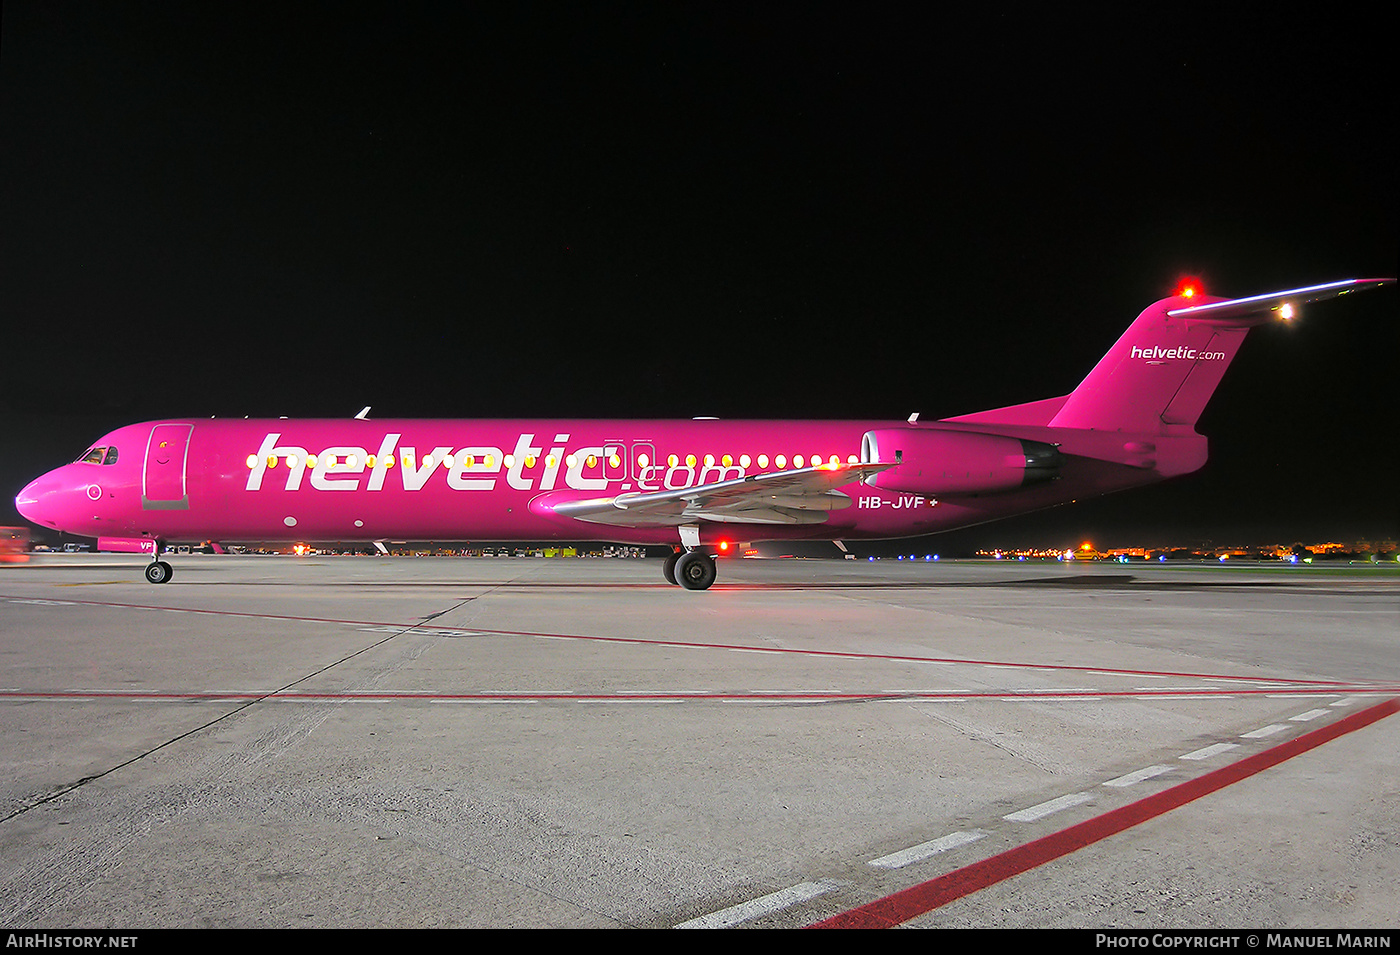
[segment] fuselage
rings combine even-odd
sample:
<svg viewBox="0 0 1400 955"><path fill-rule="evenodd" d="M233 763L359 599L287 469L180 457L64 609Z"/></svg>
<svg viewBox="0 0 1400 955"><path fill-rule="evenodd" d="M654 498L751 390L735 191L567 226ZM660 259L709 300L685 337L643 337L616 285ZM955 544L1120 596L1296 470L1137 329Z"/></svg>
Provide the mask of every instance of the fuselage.
<svg viewBox="0 0 1400 955"><path fill-rule="evenodd" d="M838 489L818 522L789 524L702 524L701 543L729 540L897 538L931 533L1144 484L1198 467L1205 457L1204 438L1154 436L1151 455L1125 451L1124 435L1041 427L942 422L919 426L885 421L555 420L168 419L123 427L101 438L84 458L50 472L23 489L16 501L24 515L38 525L99 539L176 541L601 540L641 544L676 544L678 521L625 526L574 519L552 511L559 502L694 488L755 475L861 461L871 433L970 435L974 441L1021 439L1054 443L1065 455L1052 480L1026 485L956 475L905 491L855 481ZM944 471L965 466L952 460Z"/></svg>
<svg viewBox="0 0 1400 955"><path fill-rule="evenodd" d="M934 533L1148 484L1196 470L1206 461L1206 441L1193 428L1251 327L1292 317L1299 305L1394 283L1388 279L1348 279L1232 300L1205 295L1191 282L1145 309L1069 395L925 423L876 421L567 420L171 419L123 427L101 438L86 454L28 484L15 499L19 513L42 527L98 539L100 549L150 552L147 580L168 582L172 567L158 558L163 543L190 541L605 541L672 546L663 574L688 589L706 590L716 577L711 553L726 541L901 538Z"/></svg>

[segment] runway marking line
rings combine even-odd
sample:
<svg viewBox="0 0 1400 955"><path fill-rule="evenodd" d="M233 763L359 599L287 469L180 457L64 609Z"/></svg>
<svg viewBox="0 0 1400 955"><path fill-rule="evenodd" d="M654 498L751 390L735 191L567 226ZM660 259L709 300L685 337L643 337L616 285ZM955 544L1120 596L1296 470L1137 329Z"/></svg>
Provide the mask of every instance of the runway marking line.
<svg viewBox="0 0 1400 955"><path fill-rule="evenodd" d="M1211 696L1271 692L1263 688L1274 687L1290 695L1308 686L1319 692L1400 692L1400 686L1372 685L1320 680L1278 680L1263 677L1251 680L1231 675L1129 669L1058 664L1025 663L972 659L927 657L903 654L868 654L795 648L778 648L668 640L478 628L431 628L443 631L454 630L458 636L511 636L617 644L624 644L826 658L976 666L999 669L1124 675L1155 679L1170 677L1253 683L1254 689L1238 690L1210 687L1188 691L1161 688L1137 690L1144 698L1180 696L1185 699L1210 698L1200 694L1203 689ZM0 594L0 600L16 603L92 606L298 622L320 623L368 628L391 628L408 632L431 629L419 625L257 612L157 606L120 602L87 600L51 601ZM1005 692L982 694L908 694L915 698L981 698L998 699L1009 695ZM1133 692L1097 691L1107 696L1133 696Z"/></svg>
<svg viewBox="0 0 1400 955"><path fill-rule="evenodd" d="M969 831L958 831L867 862L869 866L888 869L899 868L985 838L989 834L986 830L977 829Z"/></svg>
<svg viewBox="0 0 1400 955"><path fill-rule="evenodd" d="M1400 696L1348 715L1336 721L1188 781L1051 834L810 925L811 928L879 928L896 926L964 897L1131 828L1250 777L1330 741L1363 728L1400 711Z"/></svg>
<svg viewBox="0 0 1400 955"><path fill-rule="evenodd" d="M1237 748L1240 744L1221 742L1213 744L1178 757L1179 759L1196 761L1208 759Z"/></svg>
<svg viewBox="0 0 1400 955"><path fill-rule="evenodd" d="M726 928L757 917L784 909L827 893L838 887L836 882L828 880L821 882L804 882L780 891L678 924L674 927L679 929L702 928Z"/></svg>
<svg viewBox="0 0 1400 955"><path fill-rule="evenodd" d="M1169 772L1171 767L1160 765L1155 765L1135 771L1105 782L1101 785L1112 788L1124 788Z"/></svg>
<svg viewBox="0 0 1400 955"><path fill-rule="evenodd" d="M1092 795L1081 792L1058 797L1027 808L1002 816L1005 820L1015 822L1033 822L1055 813L1081 805L1092 800Z"/></svg>
<svg viewBox="0 0 1400 955"><path fill-rule="evenodd" d="M1004 693L972 693L962 694L923 692L744 691L635 690L593 693L558 691L500 690L469 692L397 691L307 691L288 689L211 691L67 690L33 690L21 688L0 688L0 700L171 702L205 703L214 702L308 703L367 702L394 703L488 703L526 698L539 702L605 703L609 702L772 703L817 704L839 702L878 703L950 703L994 700L1007 703L1056 701L1077 702L1118 698L1124 695L1110 692L1087 696L1071 692L1055 698L1040 694L1029 696L1010 696ZM1216 744L1182 759L1202 759L1235 744ZM1151 698L1128 694L1135 699L1182 700L1170 693ZM1218 697L1250 696L1246 691L1224 691ZM1381 695L1380 689L1353 687L1352 691ZM1384 688L1391 693L1400 691L1400 687Z"/></svg>

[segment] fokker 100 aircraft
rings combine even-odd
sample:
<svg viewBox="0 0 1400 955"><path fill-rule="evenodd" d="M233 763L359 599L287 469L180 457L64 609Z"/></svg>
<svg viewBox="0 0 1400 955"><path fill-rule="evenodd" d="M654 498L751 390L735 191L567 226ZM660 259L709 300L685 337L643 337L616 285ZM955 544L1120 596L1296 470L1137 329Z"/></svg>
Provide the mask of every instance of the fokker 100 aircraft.
<svg viewBox="0 0 1400 955"><path fill-rule="evenodd" d="M714 552L730 541L886 539L924 535L1152 483L1200 469L1207 457L1207 441L1193 427L1251 327L1291 316L1300 304L1393 283L1395 279L1357 279L1238 299L1212 298L1190 284L1145 309L1075 390L1067 395L930 422L908 421L531 420L324 420L170 419L126 426L104 436L81 457L30 482L15 499L19 512L36 525L99 539L99 549L149 553L146 580L164 584L173 573L161 550L174 542L456 540L592 540L672 546L663 574L690 590L706 590L716 579Z"/></svg>

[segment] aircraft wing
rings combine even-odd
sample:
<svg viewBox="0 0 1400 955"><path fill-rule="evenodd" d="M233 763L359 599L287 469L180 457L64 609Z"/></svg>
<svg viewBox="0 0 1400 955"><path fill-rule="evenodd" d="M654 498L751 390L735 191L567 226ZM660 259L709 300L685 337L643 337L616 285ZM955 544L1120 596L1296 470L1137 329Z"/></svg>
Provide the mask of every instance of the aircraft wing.
<svg viewBox="0 0 1400 955"><path fill-rule="evenodd" d="M681 526L701 521L756 524L815 524L825 522L830 511L848 508L853 501L838 489L897 465L862 463L831 465L759 474L684 489L649 492L630 492L611 497L582 500L554 500L555 495L546 495L532 503L532 508L544 508L557 515L595 523L623 526Z"/></svg>

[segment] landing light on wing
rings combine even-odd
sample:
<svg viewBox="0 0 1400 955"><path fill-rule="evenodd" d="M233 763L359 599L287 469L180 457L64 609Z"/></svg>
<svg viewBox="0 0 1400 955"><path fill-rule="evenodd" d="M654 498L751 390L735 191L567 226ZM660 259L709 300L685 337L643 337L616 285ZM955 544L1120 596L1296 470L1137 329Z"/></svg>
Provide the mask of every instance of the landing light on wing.
<svg viewBox="0 0 1400 955"><path fill-rule="evenodd" d="M1284 321L1291 321L1295 316L1295 311L1292 303L1283 303L1278 310L1279 318Z"/></svg>

